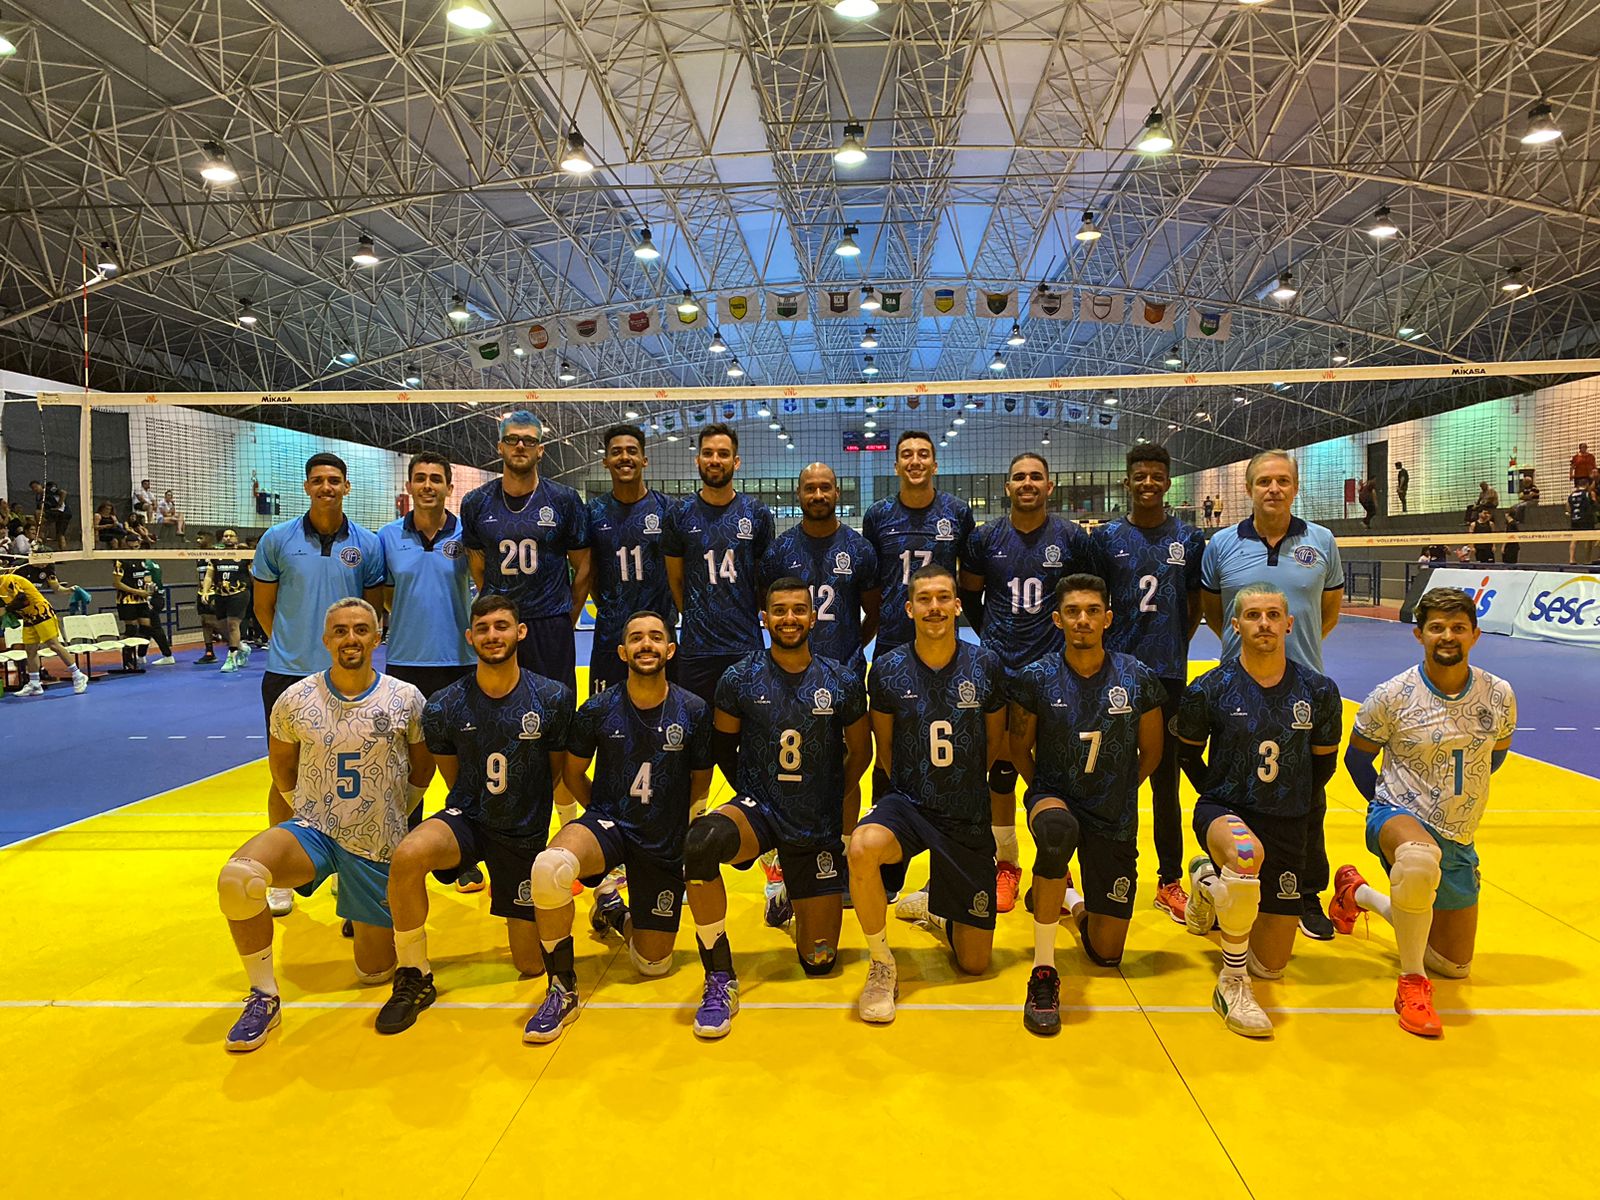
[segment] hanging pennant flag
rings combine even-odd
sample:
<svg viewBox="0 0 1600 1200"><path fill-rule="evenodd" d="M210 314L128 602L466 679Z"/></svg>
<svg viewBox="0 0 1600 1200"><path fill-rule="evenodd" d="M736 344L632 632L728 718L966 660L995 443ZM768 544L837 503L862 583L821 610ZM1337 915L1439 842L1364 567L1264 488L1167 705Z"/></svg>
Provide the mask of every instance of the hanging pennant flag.
<svg viewBox="0 0 1600 1200"><path fill-rule="evenodd" d="M880 290L878 294L881 306L877 317L891 319L915 317L909 302L909 294L902 290Z"/></svg>
<svg viewBox="0 0 1600 1200"><path fill-rule="evenodd" d="M499 363L504 354L504 347L500 336L483 339L475 339L472 344L473 352L473 357L480 369L486 370Z"/></svg>
<svg viewBox="0 0 1600 1200"><path fill-rule="evenodd" d="M1081 403L1069 401L1062 404L1062 419L1068 423L1075 424L1085 424L1089 419L1088 407Z"/></svg>
<svg viewBox="0 0 1600 1200"><path fill-rule="evenodd" d="M732 422L739 419L743 414L743 406L740 402L730 401L723 401L718 409L718 419L723 422Z"/></svg>
<svg viewBox="0 0 1600 1200"><path fill-rule="evenodd" d="M721 297L717 301L721 324L738 325L757 323L761 317L759 304L754 294L740 292Z"/></svg>
<svg viewBox="0 0 1600 1200"><path fill-rule="evenodd" d="M707 323L706 309L702 304L693 314L686 314L678 310L675 305L670 307L670 314L667 321L667 332L681 332L706 328Z"/></svg>
<svg viewBox="0 0 1600 1200"><path fill-rule="evenodd" d="M539 323L535 323L526 327L522 334L524 340L530 349L541 352L550 346L550 331L546 325Z"/></svg>
<svg viewBox="0 0 1600 1200"><path fill-rule="evenodd" d="M1130 323L1141 328L1168 331L1174 329L1176 313L1174 305L1168 301L1159 301L1144 297L1140 297L1133 303Z"/></svg>
<svg viewBox="0 0 1600 1200"><path fill-rule="evenodd" d="M957 407L958 403L957 397L953 394L944 394L941 398L942 407L947 410L954 409Z"/></svg>
<svg viewBox="0 0 1600 1200"><path fill-rule="evenodd" d="M823 289L818 293L817 318L850 318L859 316L859 290L853 287L844 289Z"/></svg>
<svg viewBox="0 0 1600 1200"><path fill-rule="evenodd" d="M1190 308L1187 319L1185 337L1205 340L1218 341L1227 341L1231 334L1231 312L1194 306Z"/></svg>
<svg viewBox="0 0 1600 1200"><path fill-rule="evenodd" d="M942 317L967 314L967 288L963 286L930 286L923 289L923 315L930 317Z"/></svg>
<svg viewBox="0 0 1600 1200"><path fill-rule="evenodd" d="M809 318L809 298L805 292L793 293L768 292L766 300L766 313L769 320L792 321L802 321Z"/></svg>
<svg viewBox="0 0 1600 1200"><path fill-rule="evenodd" d="M593 313L565 319L567 341L574 344L593 344L606 341L610 334L610 327L603 314Z"/></svg>
<svg viewBox="0 0 1600 1200"><path fill-rule="evenodd" d="M1057 418L1057 407L1055 401L1037 399L1032 402L1032 413L1036 418L1052 420Z"/></svg>
<svg viewBox="0 0 1600 1200"><path fill-rule="evenodd" d="M821 397L823 398L814 398L813 404L818 411L826 410L830 404L830 398Z"/></svg>
<svg viewBox="0 0 1600 1200"><path fill-rule="evenodd" d="M1100 429L1113 430L1118 429L1118 411L1096 408L1093 414L1093 424Z"/></svg>
<svg viewBox="0 0 1600 1200"><path fill-rule="evenodd" d="M660 429L664 432L670 433L675 431L679 426L681 419L680 413L675 412L668 412L662 414L659 419Z"/></svg>
<svg viewBox="0 0 1600 1200"><path fill-rule="evenodd" d="M1018 301L1016 289L997 291L983 289L979 291L978 316L985 318L1016 318L1018 314Z"/></svg>
<svg viewBox="0 0 1600 1200"><path fill-rule="evenodd" d="M618 333L620 338L631 339L654 335L660 332L659 311L655 305L645 308L626 310L619 314Z"/></svg>
<svg viewBox="0 0 1600 1200"><path fill-rule="evenodd" d="M1052 320L1067 320L1072 318L1072 308L1069 294L1052 290L1046 285L1041 284L1030 297L1029 310L1030 317Z"/></svg>
<svg viewBox="0 0 1600 1200"><path fill-rule="evenodd" d="M1082 294L1079 298L1079 318L1086 323L1120 324L1124 322L1127 308L1126 298L1122 296L1111 296L1096 294Z"/></svg>
<svg viewBox="0 0 1600 1200"><path fill-rule="evenodd" d="M1002 399L1002 404L1005 412L1010 413L1015 413L1018 407L1019 401L1017 396L1007 396Z"/></svg>
<svg viewBox="0 0 1600 1200"><path fill-rule="evenodd" d="M709 407L703 406L686 410L686 417L688 428L698 428L708 423L711 419Z"/></svg>
<svg viewBox="0 0 1600 1200"><path fill-rule="evenodd" d="M906 398L906 404L909 410L915 410L919 408L921 404L921 398L916 396L910 396Z"/></svg>
<svg viewBox="0 0 1600 1200"><path fill-rule="evenodd" d="M799 414L802 410L802 402L798 398L788 397L782 400L780 411L786 416Z"/></svg>

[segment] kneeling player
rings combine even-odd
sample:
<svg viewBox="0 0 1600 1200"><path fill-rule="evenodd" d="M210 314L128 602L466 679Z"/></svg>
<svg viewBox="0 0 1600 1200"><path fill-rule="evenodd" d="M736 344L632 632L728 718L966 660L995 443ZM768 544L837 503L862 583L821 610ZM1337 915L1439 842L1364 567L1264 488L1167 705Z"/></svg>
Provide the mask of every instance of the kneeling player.
<svg viewBox="0 0 1600 1200"><path fill-rule="evenodd" d="M864 685L853 669L835 660L812 655L808 638L816 619L807 583L786 575L767 587L762 617L772 648L750 654L726 671L717 687L713 737L716 759L726 778L735 781L736 799L690 825L684 848L689 900L706 977L704 997L695 1018L694 1033L707 1039L726 1035L738 1006L738 985L725 928L727 900L720 869L724 861L746 869L763 853L776 849L786 891L783 910L792 905L795 939L801 967L808 975L826 975L835 964L847 879L843 839L859 814L859 781L871 758L871 736Z"/></svg>
<svg viewBox="0 0 1600 1200"><path fill-rule="evenodd" d="M535 858L548 839L555 780L561 776L575 699L566 686L519 667L518 644L525 630L514 602L505 595L485 594L473 603L466 637L479 661L475 674L447 686L428 701L422 720L428 746L449 789L445 808L419 824L395 849L387 891L394 920L397 967L392 996L377 1016L376 1029L389 1035L409 1028L436 996L427 949L425 924L429 907L426 878L430 871L443 883L454 883L462 871L485 862L491 881L491 914L506 919L512 961L525 977L544 972L529 879Z"/></svg>
<svg viewBox="0 0 1600 1200"><path fill-rule="evenodd" d="M621 652L628 667L627 683L592 696L577 713L567 742L566 783L586 812L563 827L533 862L531 885L544 960L550 979L546 999L525 1026L525 1042L554 1042L579 1013L571 929L574 913L571 885L575 879L595 888L614 867L625 867L630 902L613 892L602 896L591 922L596 932L621 934L636 968L648 978L667 974L680 917L684 842L693 809L704 802L712 774L711 718L704 701L666 678L666 667L675 650L671 630L661 615L646 610L632 615L624 626ZM586 774L592 759L595 767L592 785Z"/></svg>
<svg viewBox="0 0 1600 1200"><path fill-rule="evenodd" d="M1517 719L1515 697L1507 681L1469 665L1469 651L1480 635L1473 598L1456 588L1434 588L1417 603L1415 635L1424 650L1424 661L1376 687L1359 710L1345 759L1347 771L1369 803L1365 840L1389 877L1388 896L1369 887L1353 865L1339 868L1330 914L1338 931L1349 934L1360 911L1376 912L1393 925L1401 970L1395 1003L1401 1028L1423 1037L1443 1034L1427 972L1455 979L1466 978L1474 951L1480 882L1474 835L1488 801L1490 777L1508 754ZM1384 751L1381 775L1373 768L1378 750Z"/></svg>
<svg viewBox="0 0 1600 1200"><path fill-rule="evenodd" d="M337 915L353 923L355 968L363 984L387 982L396 965L392 921L385 897L391 856L406 832L406 815L421 800L432 770L422 733L423 696L414 686L374 671L371 658L380 638L376 612L364 600L347 598L328 608L322 640L332 656L332 668L294 683L274 703L269 726L269 764L275 788L293 800L295 817L250 839L225 864L218 876L219 901L251 984L244 1011L227 1035L226 1046L231 1051L254 1051L279 1022L280 999L273 968L273 921L267 909L267 889L282 886L309 897L330 876L338 874Z"/></svg>
<svg viewBox="0 0 1600 1200"><path fill-rule="evenodd" d="M1154 673L1134 656L1104 651L1103 635L1112 622L1106 583L1097 576L1073 573L1056 585L1053 621L1065 634L1065 650L1026 666L1010 686L1009 746L1028 787L1024 800L1037 851L1032 890L1035 954L1023 1014L1026 1029L1041 1036L1059 1033L1059 975L1055 966L1054 937L1065 899L1077 921L1085 953L1097 965L1114 968L1120 963L1136 893L1138 788L1162 760L1164 689ZM1069 895L1068 863L1077 850L1084 895Z"/></svg>
<svg viewBox="0 0 1600 1200"><path fill-rule="evenodd" d="M1207 852L1189 863L1192 887L1185 918L1189 933L1205 936L1215 922L1220 928L1224 963L1213 994L1213 1006L1231 1031L1250 1037L1271 1037L1272 1023L1255 999L1249 975L1280 979L1291 953L1303 903L1298 883L1303 873L1310 817L1317 790L1332 778L1341 729L1341 702L1335 683L1286 657L1285 639L1293 623L1282 593L1268 584L1249 584L1236 592L1231 620L1241 639L1240 656L1199 677L1184 693L1177 720L1181 766L1199 794L1194 808L1193 829ZM1209 739L1210 762L1203 755Z"/></svg>

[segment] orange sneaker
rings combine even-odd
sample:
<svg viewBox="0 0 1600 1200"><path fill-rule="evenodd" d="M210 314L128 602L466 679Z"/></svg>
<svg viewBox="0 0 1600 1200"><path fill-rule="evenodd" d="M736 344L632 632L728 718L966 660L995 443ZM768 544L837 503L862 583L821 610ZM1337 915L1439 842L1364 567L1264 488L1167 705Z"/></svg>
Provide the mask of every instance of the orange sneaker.
<svg viewBox="0 0 1600 1200"><path fill-rule="evenodd" d="M1399 1023L1402 1029L1417 1036L1435 1038L1442 1037L1442 1023L1433 1005L1433 988L1430 980L1424 975L1407 974L1399 977L1394 1009L1399 1015Z"/></svg>
<svg viewBox="0 0 1600 1200"><path fill-rule="evenodd" d="M1167 912L1173 921L1181 925L1185 923L1187 904L1187 898L1180 881L1176 879L1159 887L1154 899L1154 907Z"/></svg>
<svg viewBox="0 0 1600 1200"><path fill-rule="evenodd" d="M997 863L996 890L996 912L1001 913L1008 913L1015 907L1020 887L1021 869L1017 864L1002 861Z"/></svg>
<svg viewBox="0 0 1600 1200"><path fill-rule="evenodd" d="M768 884L782 883L784 879L782 868L779 863L776 850L772 850L760 856L759 861L763 869Z"/></svg>
<svg viewBox="0 0 1600 1200"><path fill-rule="evenodd" d="M1337 932L1348 935L1352 933L1356 920L1364 913L1355 900L1355 890L1367 882L1353 865L1346 864L1340 867L1335 875L1333 896L1328 907L1328 915Z"/></svg>

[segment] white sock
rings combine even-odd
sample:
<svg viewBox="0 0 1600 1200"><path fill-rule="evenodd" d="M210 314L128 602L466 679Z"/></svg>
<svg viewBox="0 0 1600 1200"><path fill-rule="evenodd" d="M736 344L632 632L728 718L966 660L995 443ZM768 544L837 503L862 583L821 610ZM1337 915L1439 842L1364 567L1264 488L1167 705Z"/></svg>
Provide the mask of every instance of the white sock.
<svg viewBox="0 0 1600 1200"><path fill-rule="evenodd" d="M555 806L561 826L566 826L578 817L578 804L574 801L566 803L559 803Z"/></svg>
<svg viewBox="0 0 1600 1200"><path fill-rule="evenodd" d="M72 676L75 678L83 675L81 668L76 663L72 663L70 668Z"/></svg>
<svg viewBox="0 0 1600 1200"><path fill-rule="evenodd" d="M696 936L701 946L708 950L713 948L718 940L725 932L726 919L725 919L696 926Z"/></svg>
<svg viewBox="0 0 1600 1200"><path fill-rule="evenodd" d="M273 948L271 944L259 952L247 954L241 952L240 957L243 964L251 987L256 990L268 995L276 996L280 993L273 969Z"/></svg>
<svg viewBox="0 0 1600 1200"><path fill-rule="evenodd" d="M1019 863L1020 855L1017 832L1014 825L1002 826L996 825L991 827L996 845L996 857L998 861L1014 864Z"/></svg>
<svg viewBox="0 0 1600 1200"><path fill-rule="evenodd" d="M1394 908L1389 918L1394 928L1396 944L1402 974L1425 975L1425 959L1433 916L1432 908L1417 912Z"/></svg>
<svg viewBox="0 0 1600 1200"><path fill-rule="evenodd" d="M875 934L869 933L865 935L871 959L878 962L893 964L895 961L888 945L886 928Z"/></svg>
<svg viewBox="0 0 1600 1200"><path fill-rule="evenodd" d="M1054 949L1057 924L1034 921L1034 967L1046 966L1055 967Z"/></svg>
<svg viewBox="0 0 1600 1200"><path fill-rule="evenodd" d="M1393 922L1390 897L1366 884L1360 884L1355 891L1354 898L1358 906L1364 910L1375 913L1387 921Z"/></svg>
<svg viewBox="0 0 1600 1200"><path fill-rule="evenodd" d="M41 678L41 671L34 671L29 674L30 682L39 683Z"/></svg>
<svg viewBox="0 0 1600 1200"><path fill-rule="evenodd" d="M415 968L425 975L431 974L431 965L427 956L426 934L425 926L410 930L394 930L394 940L398 967Z"/></svg>
<svg viewBox="0 0 1600 1200"><path fill-rule="evenodd" d="M1085 903L1080 893L1074 889L1069 887L1065 892L1062 904L1062 911L1068 915L1073 915Z"/></svg>

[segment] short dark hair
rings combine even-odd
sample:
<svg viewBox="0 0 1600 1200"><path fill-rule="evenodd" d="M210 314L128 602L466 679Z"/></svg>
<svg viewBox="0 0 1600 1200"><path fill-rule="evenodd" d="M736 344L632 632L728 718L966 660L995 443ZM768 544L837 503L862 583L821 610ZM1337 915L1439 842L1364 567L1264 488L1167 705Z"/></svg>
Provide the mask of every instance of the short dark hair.
<svg viewBox="0 0 1600 1200"><path fill-rule="evenodd" d="M626 423L609 426L602 434L602 446L603 452L609 450L610 442L617 437L634 437L643 450L646 443L646 435L638 425Z"/></svg>
<svg viewBox="0 0 1600 1200"><path fill-rule="evenodd" d="M912 573L908 581L907 592L908 597L914 591L916 583L926 579L947 578L955 585L956 580L955 572L941 563L929 562L920 567Z"/></svg>
<svg viewBox="0 0 1600 1200"><path fill-rule="evenodd" d="M1461 613L1467 614L1474 630L1478 627L1477 605L1472 596L1462 589L1450 587L1436 587L1425 592L1416 603L1414 614L1415 625L1419 628L1425 624L1431 612L1446 615Z"/></svg>
<svg viewBox="0 0 1600 1200"><path fill-rule="evenodd" d="M898 452L901 445L910 440L925 440L936 450L937 444L932 436L924 430L909 429L902 432L896 440L896 457L898 457Z"/></svg>
<svg viewBox="0 0 1600 1200"><path fill-rule="evenodd" d="M516 603L506 594L485 592L476 598L470 607L470 620L474 621L478 618L499 610L509 610L520 622L520 615Z"/></svg>
<svg viewBox="0 0 1600 1200"><path fill-rule="evenodd" d="M697 448L703 448L705 442L709 437L718 436L727 436L730 440L736 454L739 447L739 439L736 431L729 424L721 422L715 422L702 427L697 438Z"/></svg>
<svg viewBox="0 0 1600 1200"><path fill-rule="evenodd" d="M1015 467L1017 463L1025 459L1036 459L1043 467L1046 475L1050 475L1050 469L1048 461L1044 455L1030 450L1021 452L1013 456L1008 467L1008 476L1011 469Z"/></svg>
<svg viewBox="0 0 1600 1200"><path fill-rule="evenodd" d="M810 595L810 586L802 579L793 575L785 575L774 580L765 590L763 605L763 610L770 609L772 597L775 593L789 591L803 591Z"/></svg>
<svg viewBox="0 0 1600 1200"><path fill-rule="evenodd" d="M1109 607L1109 590L1106 581L1101 577L1093 574L1080 572L1065 576L1057 584L1054 594L1054 608L1059 610L1063 601L1068 594L1073 592L1088 591L1096 593L1100 596L1103 604Z"/></svg>
<svg viewBox="0 0 1600 1200"><path fill-rule="evenodd" d="M305 478L309 479L313 471L319 466L329 466L337 468L343 478L348 479L348 469L344 460L337 455L330 452L320 452L311 456L305 463Z"/></svg>
<svg viewBox="0 0 1600 1200"><path fill-rule="evenodd" d="M1126 471L1130 477L1135 464L1143 462L1157 463L1163 466L1170 476L1171 470L1171 455L1163 445L1152 443L1136 444L1128 450L1125 457Z"/></svg>
<svg viewBox="0 0 1600 1200"><path fill-rule="evenodd" d="M406 481L410 481L418 465L425 464L438 465L442 467L447 484L452 482L452 469L449 460L439 453L431 451L422 451L412 456L408 463L406 471Z"/></svg>
<svg viewBox="0 0 1600 1200"><path fill-rule="evenodd" d="M630 614L624 622L623 633L623 641L625 641L627 632L634 621L645 618L654 618L662 624L669 642L676 643L675 624L669 621L660 613L654 610L646 609L640 609Z"/></svg>

